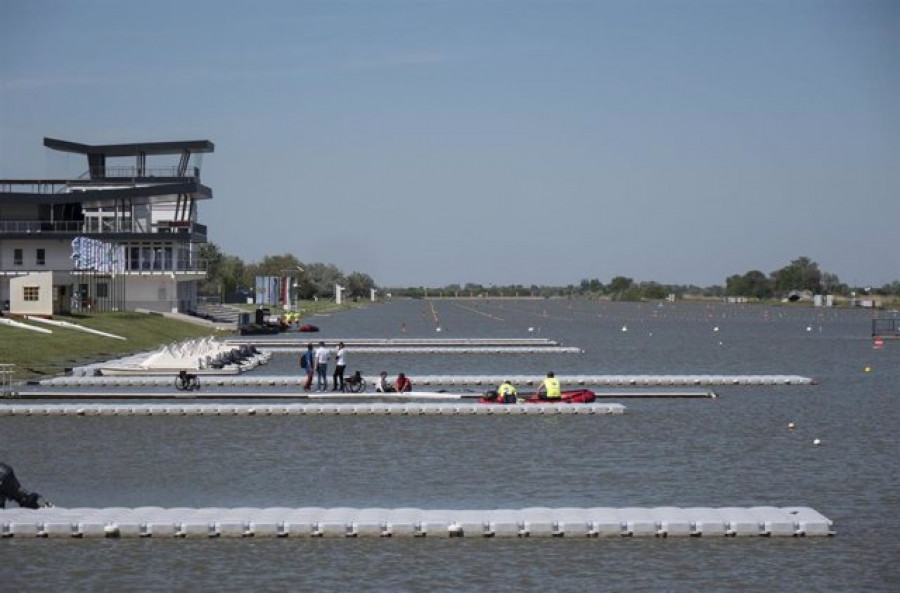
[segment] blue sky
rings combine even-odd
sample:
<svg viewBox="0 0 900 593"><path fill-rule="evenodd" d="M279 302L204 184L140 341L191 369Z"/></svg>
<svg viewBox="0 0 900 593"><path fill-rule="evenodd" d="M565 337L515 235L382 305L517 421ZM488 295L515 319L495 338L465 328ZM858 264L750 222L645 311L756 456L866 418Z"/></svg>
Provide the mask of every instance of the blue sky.
<svg viewBox="0 0 900 593"><path fill-rule="evenodd" d="M208 138L217 146L202 162L203 182L213 188L215 198L201 206L201 220L224 251L254 262L266 254L293 253L305 261L333 263L343 270L368 272L380 285L510 284L566 284L621 275L667 283L723 284L726 276L755 269L770 272L805 254L849 284L880 284L900 278L900 2L854 1L491 1L155 2L0 0L0 178L78 175L86 168L81 159L44 149L44 135L88 144Z"/></svg>

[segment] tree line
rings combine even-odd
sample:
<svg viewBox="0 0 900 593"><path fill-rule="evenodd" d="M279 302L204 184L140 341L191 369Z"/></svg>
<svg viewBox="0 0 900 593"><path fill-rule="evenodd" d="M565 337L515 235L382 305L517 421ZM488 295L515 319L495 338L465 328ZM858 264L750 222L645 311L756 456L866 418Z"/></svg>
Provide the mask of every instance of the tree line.
<svg viewBox="0 0 900 593"><path fill-rule="evenodd" d="M344 287L346 298L368 298L376 284L368 274L354 271L347 275L334 265L325 263L303 263L293 254L267 255L259 262L245 263L240 257L226 254L214 243L210 242L200 246L200 260L205 263L207 274L200 287L201 294L208 296L218 296L227 302L241 301L252 294L257 276L272 276L289 277L292 284L292 295L294 299L307 300L334 298L334 284Z"/></svg>
<svg viewBox="0 0 900 593"><path fill-rule="evenodd" d="M451 284L439 287L380 287L381 292L403 297L423 298L434 297L601 297L619 301L662 300L673 294L678 299L686 296L705 297L742 297L761 300L786 298L793 293L802 292L850 297L854 295L873 295L900 298L900 280L877 287L854 287L840 281L836 274L819 270L818 264L807 256L801 256L781 268L766 274L758 270L727 276L724 285L707 286L664 284L652 281L638 281L619 274L605 284L596 278L583 279L577 284L562 286L512 284L500 286L475 283ZM293 284L294 298L306 300L334 298L334 284L342 285L350 298L368 298L371 289L379 288L368 274L355 271L346 275L333 264L319 263L303 264L294 254L266 255L260 262L246 263L239 257L226 254L213 242L201 246L201 259L206 262L207 276L201 287L201 294L222 296L227 300L239 300L252 293L256 276L289 276Z"/></svg>

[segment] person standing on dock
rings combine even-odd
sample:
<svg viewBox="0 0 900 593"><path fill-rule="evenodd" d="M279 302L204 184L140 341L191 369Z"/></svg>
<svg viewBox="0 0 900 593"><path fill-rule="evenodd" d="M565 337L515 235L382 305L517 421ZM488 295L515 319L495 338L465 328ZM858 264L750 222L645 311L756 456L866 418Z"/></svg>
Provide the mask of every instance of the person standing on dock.
<svg viewBox="0 0 900 593"><path fill-rule="evenodd" d="M329 360L330 360L331 352L325 345L324 341L320 341L319 346L315 352L317 383L317 391L327 391L327 368Z"/></svg>
<svg viewBox="0 0 900 593"><path fill-rule="evenodd" d="M310 342L307 346L307 350L300 356L300 365L306 375L303 389L305 391L309 391L313 380L316 364L316 359L312 343Z"/></svg>
<svg viewBox="0 0 900 593"><path fill-rule="evenodd" d="M344 342L339 342L335 352L336 362L335 369L333 375L333 391L344 391L344 372L346 367L345 350Z"/></svg>
<svg viewBox="0 0 900 593"><path fill-rule="evenodd" d="M537 389L537 394L539 399L550 400L559 400L561 397L561 389L559 380L555 378L554 372L550 371Z"/></svg>

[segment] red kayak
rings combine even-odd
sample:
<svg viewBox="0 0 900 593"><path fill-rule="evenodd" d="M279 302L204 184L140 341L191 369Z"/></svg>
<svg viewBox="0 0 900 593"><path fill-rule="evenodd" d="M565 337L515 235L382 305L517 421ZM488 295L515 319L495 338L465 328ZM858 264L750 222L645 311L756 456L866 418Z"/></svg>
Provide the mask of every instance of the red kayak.
<svg viewBox="0 0 900 593"><path fill-rule="evenodd" d="M535 394L520 394L525 398L522 403L533 404L566 404L589 403L596 401L596 395L592 390L583 388L573 390L563 391L560 398L556 399L541 399ZM478 401L485 404L503 404L504 402L498 398L494 397L482 396Z"/></svg>
<svg viewBox="0 0 900 593"><path fill-rule="evenodd" d="M298 331L303 332L317 332L320 330L317 326L309 324L305 324L307 325L301 325L298 329Z"/></svg>

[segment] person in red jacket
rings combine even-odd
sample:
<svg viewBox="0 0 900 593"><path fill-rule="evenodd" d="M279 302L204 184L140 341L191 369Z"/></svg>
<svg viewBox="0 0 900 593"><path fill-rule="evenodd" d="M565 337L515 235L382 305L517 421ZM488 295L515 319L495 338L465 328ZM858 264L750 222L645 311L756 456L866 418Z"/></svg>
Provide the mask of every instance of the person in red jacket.
<svg viewBox="0 0 900 593"><path fill-rule="evenodd" d="M412 382L408 379L402 371L398 376L394 384L394 391L399 393L408 392L412 391Z"/></svg>

